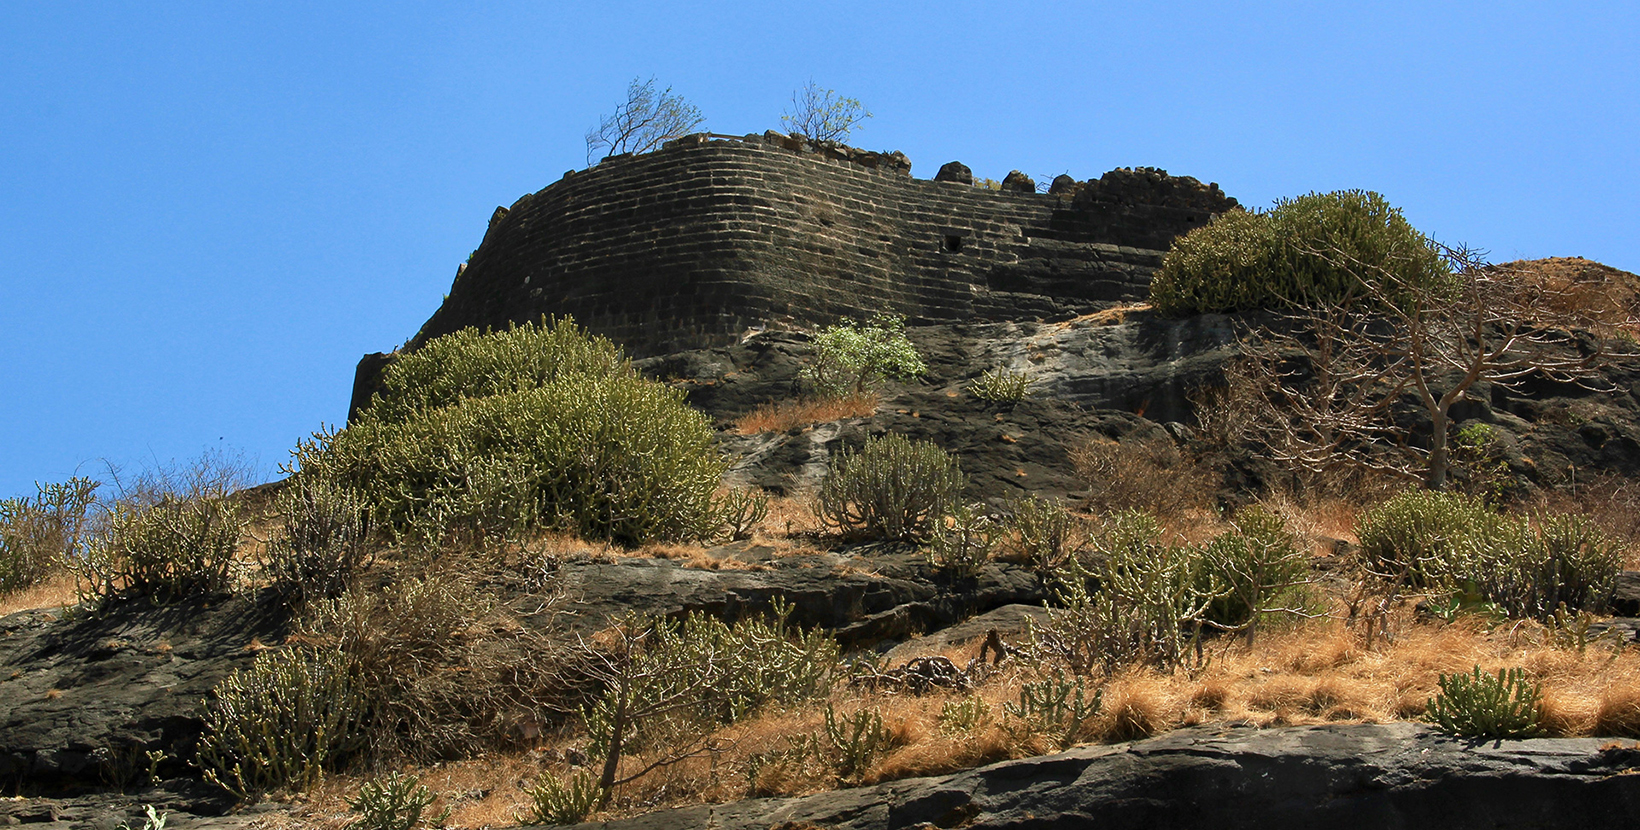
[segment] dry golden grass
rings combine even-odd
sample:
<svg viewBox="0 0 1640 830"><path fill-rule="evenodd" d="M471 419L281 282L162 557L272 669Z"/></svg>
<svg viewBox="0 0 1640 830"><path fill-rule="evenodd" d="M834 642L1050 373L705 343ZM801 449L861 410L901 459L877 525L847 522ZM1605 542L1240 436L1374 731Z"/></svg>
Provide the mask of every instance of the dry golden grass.
<svg viewBox="0 0 1640 830"><path fill-rule="evenodd" d="M736 433L746 435L786 431L812 424L861 417L870 417L876 410L879 400L873 392L833 398L805 398L767 403L759 406L736 421Z"/></svg>
<svg viewBox="0 0 1640 830"><path fill-rule="evenodd" d="M1166 677L1147 671L1137 671L1114 680L1105 686L1103 704L1089 731L1093 739L1105 742L1125 742L1150 737L1165 731L1182 719L1183 714L1177 694L1178 690Z"/></svg>
<svg viewBox="0 0 1640 830"><path fill-rule="evenodd" d="M1301 549L1306 549L1317 555L1329 555L1333 553L1333 542L1337 540L1358 543L1354 528L1362 510L1359 503L1351 499L1335 497L1321 497L1303 502L1287 494L1273 494L1260 500L1260 504L1285 521L1288 529L1294 533Z"/></svg>
<svg viewBox="0 0 1640 830"><path fill-rule="evenodd" d="M56 574L41 582L20 591L0 596L0 616L20 611L38 609L55 609L74 604L78 601L74 576L66 570Z"/></svg>
<svg viewBox="0 0 1640 830"><path fill-rule="evenodd" d="M1640 737L1640 651L1592 647L1583 652L1551 647L1539 626L1524 624L1491 629L1472 621L1443 625L1416 623L1408 610L1394 621L1392 642L1368 650L1343 622L1320 618L1264 635L1251 648L1231 638L1209 644L1211 660L1201 669L1168 673L1136 668L1102 682L1089 678L1089 687L1103 689L1103 709L1077 738L1093 742L1135 741L1194 723L1233 722L1265 727L1340 722L1382 722L1420 718L1441 674L1520 666L1545 689L1544 718L1551 735ZM857 783L863 784L951 772L999 760L1055 751L1058 747L1042 736L1006 727L1003 703L1017 699L1021 685L1041 675L1031 667L1007 662L971 692L912 695L838 687L830 699L786 710L771 710L717 731L712 738L724 751L674 763L620 788L600 818L607 819L672 807L764 796L797 796L839 787L833 772L819 759L789 752L807 736L821 733L826 704L842 715L864 708L880 713L896 742ZM543 736L532 751L408 769L441 796L432 809L454 808L449 826L477 828L516 824L530 809L528 789L545 771L562 776L572 771L563 761L584 738L556 731ZM301 826L338 830L349 820L344 798L356 791L363 778L339 775L303 797L295 815ZM989 714L968 729L943 729L939 717L944 705L970 695L985 703ZM976 654L978 643L936 651L961 665ZM623 759L622 774L638 771L661 756L641 755Z"/></svg>
<svg viewBox="0 0 1640 830"><path fill-rule="evenodd" d="M1535 260L1525 260L1495 265L1491 269L1520 281L1524 285L1544 289L1541 295L1535 295L1533 299L1546 313L1564 315L1570 313L1588 316L1614 331L1640 332L1636 324L1640 316L1640 277L1581 257L1555 257Z"/></svg>
<svg viewBox="0 0 1640 830"><path fill-rule="evenodd" d="M1047 324L1043 329L1060 330L1081 326L1104 326L1124 323L1130 315L1151 310L1151 305L1147 303L1134 303L1121 305L1080 316L1062 322Z"/></svg>
<svg viewBox="0 0 1640 830"><path fill-rule="evenodd" d="M788 540L801 536L811 536L819 533L822 529L821 521L815 511L813 497L808 495L786 496L771 496L768 505L768 515L754 534L754 539L767 543Z"/></svg>
<svg viewBox="0 0 1640 830"><path fill-rule="evenodd" d="M528 788L542 771L542 763L529 753L488 755L483 757L401 770L416 776L420 785L428 787L438 798L423 814L432 817L447 807L453 810L444 826L475 828L519 825L528 815L531 804ZM357 819L346 803L371 776L364 774L340 774L328 777L317 786L295 798L286 822L267 825L267 830L280 830L287 827L302 827L317 830L340 830Z"/></svg>
<svg viewBox="0 0 1640 830"><path fill-rule="evenodd" d="M1618 737L1640 738L1640 683L1611 684L1600 693L1590 730L1596 735Z"/></svg>
<svg viewBox="0 0 1640 830"><path fill-rule="evenodd" d="M1089 507L1101 512L1134 509L1148 510L1164 521L1178 522L1207 512L1208 495L1214 491L1213 472L1185 457L1168 437L1113 440L1098 438L1072 449L1071 456L1078 478L1087 486Z"/></svg>

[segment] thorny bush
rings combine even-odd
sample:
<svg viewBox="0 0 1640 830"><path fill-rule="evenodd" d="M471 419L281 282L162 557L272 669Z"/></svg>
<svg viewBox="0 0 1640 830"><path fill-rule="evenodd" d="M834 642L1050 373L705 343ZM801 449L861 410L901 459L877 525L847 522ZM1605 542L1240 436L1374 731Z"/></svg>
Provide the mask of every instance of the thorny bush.
<svg viewBox="0 0 1640 830"><path fill-rule="evenodd" d="M36 484L37 494L34 498L0 499L0 596L22 590L66 569L71 558L80 548L87 521L87 510L92 504L98 483L86 478L75 477L62 484Z"/></svg>
<svg viewBox="0 0 1640 830"><path fill-rule="evenodd" d="M845 449L833 456L818 495L817 512L823 522L847 535L865 539L910 540L926 538L936 522L955 504L966 481L957 460L933 443L909 440L895 433L868 439L857 453Z"/></svg>

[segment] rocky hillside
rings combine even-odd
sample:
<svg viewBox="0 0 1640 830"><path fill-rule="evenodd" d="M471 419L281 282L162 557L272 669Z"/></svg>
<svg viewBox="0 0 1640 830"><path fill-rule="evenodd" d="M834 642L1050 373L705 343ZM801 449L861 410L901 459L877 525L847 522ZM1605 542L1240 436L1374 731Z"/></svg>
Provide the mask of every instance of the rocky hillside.
<svg viewBox="0 0 1640 830"><path fill-rule="evenodd" d="M1634 750L1600 739L1537 739L1490 744L1464 743L1408 723L1252 728L1210 716L1208 724L1134 742L1090 746L933 777L917 777L805 797L757 799L609 821L607 827L973 827L1306 825L1319 819L1345 826L1582 827L1640 816ZM1199 452L1190 393L1220 378L1243 318L1209 315L1170 321L1139 307L1123 307L1058 322L937 323L912 327L908 333L929 366L921 380L886 386L870 413L746 435L741 420L762 404L792 400L812 336L796 331L754 331L734 344L658 355L638 361L640 371L685 391L690 403L711 415L731 464L727 482L794 498L813 491L837 451L888 431L934 442L961 459L970 499L997 504L1024 493L1087 499L1090 481L1071 459L1088 442L1153 440L1205 459L1210 510L1253 499L1275 468L1255 454ZM0 774L14 796L0 802L0 822L107 829L153 804L172 814L171 828L243 825L282 805L230 812L236 800L201 782L189 760L203 728L201 701L224 678L293 631L275 597L253 593L173 606L131 601L103 609L38 609L0 617ZM1052 593L1041 575L1018 562L992 561L972 576L954 579L909 545L845 544L787 525L786 530L682 555L573 544L553 555L553 577L566 602L545 612L516 574L484 576L515 607L509 624L587 636L631 611L676 618L694 611L728 621L752 618L786 602L798 625L830 631L845 650L879 656L890 669L931 653L969 657L993 633L1015 645ZM1600 470L1630 478L1640 475L1640 369L1627 363L1608 370L1606 389L1550 385L1476 389L1457 418L1491 424L1503 434L1510 474L1548 489ZM1029 375L1031 395L1010 404L974 397L970 382L998 366ZM1319 571L1340 584L1350 544L1335 538L1316 560ZM1594 266L1551 260L1542 273L1574 280ZM1629 577L1619 595L1619 612L1640 611L1639 581ZM1597 624L1629 635L1635 622L1619 618ZM519 747L543 737L523 720Z"/></svg>

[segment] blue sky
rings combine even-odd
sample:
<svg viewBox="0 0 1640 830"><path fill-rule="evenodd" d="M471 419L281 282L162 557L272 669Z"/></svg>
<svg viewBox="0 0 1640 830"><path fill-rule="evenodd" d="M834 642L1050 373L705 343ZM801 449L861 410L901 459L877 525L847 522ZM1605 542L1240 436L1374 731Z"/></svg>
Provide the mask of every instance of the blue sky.
<svg viewBox="0 0 1640 830"><path fill-rule="evenodd" d="M1117 166L1154 166L1216 183L1251 207L1312 190L1380 190L1430 236L1489 249L1495 259L1580 255L1639 272L1640 4L1629 2L1261 3L561 3L85 3L12 1L0 8L0 419L0 497L101 467L102 458L130 468L221 449L253 457L269 477L300 436L343 417L358 356L398 346L431 314L495 208L585 165L584 132L621 100L629 80L653 76L700 107L712 132L743 133L775 128L793 89L810 79L861 99L876 115L851 143L907 153L922 178L954 158L997 180L1011 170L1089 178Z"/></svg>

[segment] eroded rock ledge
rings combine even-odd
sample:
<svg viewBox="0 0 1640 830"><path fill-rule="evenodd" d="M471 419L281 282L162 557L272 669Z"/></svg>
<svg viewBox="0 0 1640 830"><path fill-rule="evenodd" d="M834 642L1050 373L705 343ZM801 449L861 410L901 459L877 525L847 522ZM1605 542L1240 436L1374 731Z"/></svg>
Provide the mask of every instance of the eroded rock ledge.
<svg viewBox="0 0 1640 830"><path fill-rule="evenodd" d="M1334 725L1263 730L1218 725L1188 728L1136 743L1074 749L1060 754L1006 762L947 776L913 779L792 799L762 799L678 809L581 827L614 830L812 830L897 830L901 828L1171 828L1242 828L1442 828L1577 828L1634 826L1640 806L1640 745L1599 739L1540 739L1477 743L1449 738L1419 724L1400 723L1380 725Z"/></svg>

